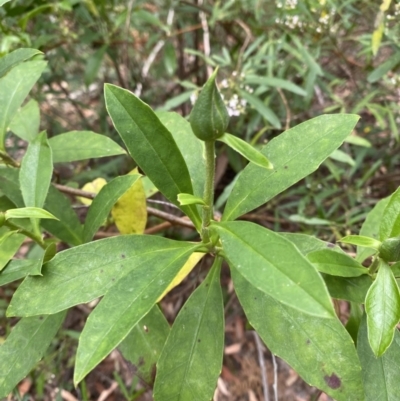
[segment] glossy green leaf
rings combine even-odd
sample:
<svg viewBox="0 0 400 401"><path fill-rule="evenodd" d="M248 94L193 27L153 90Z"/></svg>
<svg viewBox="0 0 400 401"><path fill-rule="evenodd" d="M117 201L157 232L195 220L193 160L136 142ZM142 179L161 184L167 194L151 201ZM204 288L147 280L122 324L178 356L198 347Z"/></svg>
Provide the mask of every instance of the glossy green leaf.
<svg viewBox="0 0 400 401"><path fill-rule="evenodd" d="M12 257L13 257L20 247L25 239L25 236L14 231L7 231L3 228L1 231L0 242L0 273L7 264Z"/></svg>
<svg viewBox="0 0 400 401"><path fill-rule="evenodd" d="M362 266L361 264L351 257L345 254L328 249L313 251L307 255L307 258L320 272L336 276L347 277L356 277L368 273L368 269Z"/></svg>
<svg viewBox="0 0 400 401"><path fill-rule="evenodd" d="M0 78L4 76L7 72L17 65L34 57L35 56L43 53L36 49L26 48L20 48L0 58Z"/></svg>
<svg viewBox="0 0 400 401"><path fill-rule="evenodd" d="M104 45L98 49L91 55L88 57L87 62L85 69L84 76L84 82L87 87L96 79L103 60L105 54L108 48L108 45Z"/></svg>
<svg viewBox="0 0 400 401"><path fill-rule="evenodd" d="M183 194L178 194L178 201L180 204L181 205L187 205L194 204L205 205L205 201L201 198L190 194L186 194L182 193Z"/></svg>
<svg viewBox="0 0 400 401"><path fill-rule="evenodd" d="M94 199L89 208L86 219L83 232L83 242L89 242L101 225L103 225L113 206L118 200L141 176L137 174L130 174L125 176L117 177L111 181L101 189Z"/></svg>
<svg viewBox="0 0 400 401"><path fill-rule="evenodd" d="M273 166L270 162L264 155L249 144L241 139L231 134L226 133L221 137L217 140L224 143L233 149L244 157L251 162L261 167L272 170Z"/></svg>
<svg viewBox="0 0 400 401"><path fill-rule="evenodd" d="M118 348L122 353L125 359L132 363L134 367L135 375L150 386L153 384L155 378L156 364L163 348L170 331L170 327L167 321L159 307L156 304L145 317L138 323L121 343Z"/></svg>
<svg viewBox="0 0 400 401"><path fill-rule="evenodd" d="M368 335L370 346L376 357L383 355L392 342L396 326L400 319L400 295L397 283L388 264L381 260L379 270L376 278L374 282L371 286L367 294L365 302L365 308L367 315Z"/></svg>
<svg viewBox="0 0 400 401"><path fill-rule="evenodd" d="M0 188L3 194L7 196L15 205L19 207L23 207L24 203L21 192L19 182L19 169L10 167L0 167Z"/></svg>
<svg viewBox="0 0 400 401"><path fill-rule="evenodd" d="M390 238L400 236L400 186L391 196L389 201L387 205L384 210L380 224L379 231L380 229L379 237L381 241Z"/></svg>
<svg viewBox="0 0 400 401"><path fill-rule="evenodd" d="M389 197L379 201L369 213L363 223L359 234L362 236L370 237L376 240L379 240L379 227L382 217L384 211L391 197ZM368 258L370 256L377 252L373 249L360 246L357 246L357 254L356 259L361 262Z"/></svg>
<svg viewBox="0 0 400 401"><path fill-rule="evenodd" d="M26 206L29 207L36 207L41 208L44 204L49 188L53 170L51 149L47 140L46 133L42 132L30 143L22 160L19 177L22 195Z"/></svg>
<svg viewBox="0 0 400 401"><path fill-rule="evenodd" d="M125 150L110 138L104 135L97 134L91 131L72 131L49 138L49 143L52 150L54 163L60 163L76 161L94 158L106 157L115 155L126 154Z"/></svg>
<svg viewBox="0 0 400 401"><path fill-rule="evenodd" d="M244 82L247 84L253 84L262 85L279 88L287 90L290 92L303 96L307 96L307 92L304 89L293 83L287 80L282 79L273 77L269 77L253 75L246 75Z"/></svg>
<svg viewBox="0 0 400 401"><path fill-rule="evenodd" d="M270 350L291 365L298 374L308 383L322 390L338 401L359 401L364 400L361 378L361 369L352 339L338 319L323 319L303 313L298 310L287 306L257 289L244 279L236 270L232 270L232 275L235 291L250 323L257 331Z"/></svg>
<svg viewBox="0 0 400 401"><path fill-rule="evenodd" d="M103 295L123 276L134 270L142 269L144 264L149 270L143 277L154 272L154 265L161 255L166 258L171 254L192 249L193 245L183 242L170 240L162 237L142 235L126 235L96 241L69 249L59 253L49 262L44 265L42 271L43 277L27 277L14 294L7 311L8 316L31 316L39 314L52 314L81 303L85 303ZM47 294L44 298L43 293Z"/></svg>
<svg viewBox="0 0 400 401"><path fill-rule="evenodd" d="M12 119L33 86L39 78L47 63L43 61L28 61L16 66L4 76L0 80L0 149L4 150L4 138L8 127Z"/></svg>
<svg viewBox="0 0 400 401"><path fill-rule="evenodd" d="M319 166L335 149L339 147L354 127L359 117L355 115L338 114L340 115L324 115L314 118L295 127L274 138L262 149L262 153L274 164L274 170L266 170L252 164L248 165L242 172L229 198L223 214L223 220L232 220L263 204L301 179L315 171Z"/></svg>
<svg viewBox="0 0 400 401"><path fill-rule="evenodd" d="M339 242L344 243L350 244L363 247L367 247L371 248L375 250L378 250L381 244L381 242L373 238L359 235L349 235L340 239Z"/></svg>
<svg viewBox="0 0 400 401"><path fill-rule="evenodd" d="M173 203L178 206L177 195L181 193L194 193L189 172L183 157L171 134L160 121L150 107L129 91L110 84L105 84L105 95L106 107L115 127L122 138L131 156L162 193ZM200 217L195 205L190 205L180 207L191 219L198 229L200 226Z"/></svg>
<svg viewBox="0 0 400 401"><path fill-rule="evenodd" d="M20 381L28 375L31 370L41 359L55 336L65 317L65 311L58 314L47 316L37 316L21 319L13 329L4 343L0 346L0 398L6 397Z"/></svg>
<svg viewBox="0 0 400 401"><path fill-rule="evenodd" d="M368 340L368 335L366 319L364 315L358 334L357 349L362 368L363 383L366 397L365 401L397 401L400 393L400 383L398 376L400 369L400 335L398 331L395 331L394 340L385 353L381 357L377 358L371 350Z"/></svg>
<svg viewBox="0 0 400 401"><path fill-rule="evenodd" d="M287 239L294 244L301 253L305 256L312 252L319 250L328 249L338 252L343 253L342 249L335 244L323 241L315 237L306 234L292 233L281 232L278 234Z"/></svg>
<svg viewBox="0 0 400 401"><path fill-rule="evenodd" d="M189 123L185 118L174 112L156 112L157 115L163 125L170 131L187 165L191 179L193 188L193 194L199 197L203 196L205 181L205 171L204 142L198 139L193 133Z"/></svg>
<svg viewBox="0 0 400 401"><path fill-rule="evenodd" d="M57 218L47 211L43 209L34 207L26 207L24 208L20 208L7 210L5 213L5 217L6 219L15 218L19 219L20 218L26 218L49 219L56 219L57 221Z"/></svg>
<svg viewBox="0 0 400 401"><path fill-rule="evenodd" d="M180 401L192 400L201 401L207 401L212 399L216 386L218 377L221 373L224 341L224 316L223 301L220 280L220 267L221 263L217 261L205 280L190 297L181 310L176 319L170 333L157 365L157 374L153 393L155 401L165 401L169 400Z"/></svg>
<svg viewBox="0 0 400 401"><path fill-rule="evenodd" d="M9 129L16 135L22 139L28 142L32 141L39 133L40 119L40 112L38 103L32 98L28 103L23 106L16 114L12 120L10 124Z"/></svg>
<svg viewBox="0 0 400 401"><path fill-rule="evenodd" d="M371 277L367 275L363 275L358 277L342 277L334 276L326 274L322 274L324 280L327 286L329 292L332 298L340 299L358 303L364 303L366 295L369 289L373 282Z"/></svg>
<svg viewBox="0 0 400 401"><path fill-rule="evenodd" d="M0 273L0 286L2 286L25 277L34 269L36 268L37 264L37 260L27 259L16 259L10 261L7 265Z"/></svg>
<svg viewBox="0 0 400 401"><path fill-rule="evenodd" d="M278 234L253 223L240 221L214 224L213 228L220 236L224 253L232 269L236 270L258 289L275 298L279 301L308 314L332 319L334 312L329 295L323 281L314 267L297 249L292 243Z"/></svg>
<svg viewBox="0 0 400 401"><path fill-rule="evenodd" d="M117 346L122 342L134 327L150 310L156 303L158 299L173 280L190 254L194 251L197 245L186 243L180 243L178 247L175 241L168 241L169 250L154 252L154 245L157 241L151 236L141 238L147 239L147 245L135 252L139 254L152 254L153 258L133 264L127 257L130 271L121 277L115 285L108 289L106 293L88 319L80 337L77 353L74 374L74 384L78 383ZM112 269L109 264L107 270Z"/></svg>
<svg viewBox="0 0 400 401"><path fill-rule="evenodd" d="M47 210L59 220L41 220L41 226L46 230L62 241L68 244L76 246L82 244L82 226L77 215L71 206L71 204L68 198L54 187L50 186L46 199L44 207Z"/></svg>

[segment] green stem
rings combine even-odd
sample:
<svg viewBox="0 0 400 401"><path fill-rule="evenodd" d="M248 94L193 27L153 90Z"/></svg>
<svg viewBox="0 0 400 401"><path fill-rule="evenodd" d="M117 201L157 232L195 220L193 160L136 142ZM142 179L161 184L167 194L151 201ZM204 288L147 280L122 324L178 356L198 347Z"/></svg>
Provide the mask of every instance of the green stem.
<svg viewBox="0 0 400 401"><path fill-rule="evenodd" d="M205 244L210 242L209 226L213 216L214 190L215 163L215 140L210 141L205 141L206 172L206 177L204 193L203 197L205 204L202 209L203 210L202 217L202 226L201 233L202 239Z"/></svg>
<svg viewBox="0 0 400 401"><path fill-rule="evenodd" d="M11 230L15 230L24 235L30 238L37 243L44 249L46 249L46 246L44 241L41 235L38 235L29 231L24 228L17 225L8 220L4 222L4 225L11 229Z"/></svg>
<svg viewBox="0 0 400 401"><path fill-rule="evenodd" d="M16 161L6 152L2 150L0 150L0 157L6 165L9 165L13 167L19 168L20 166L20 164Z"/></svg>

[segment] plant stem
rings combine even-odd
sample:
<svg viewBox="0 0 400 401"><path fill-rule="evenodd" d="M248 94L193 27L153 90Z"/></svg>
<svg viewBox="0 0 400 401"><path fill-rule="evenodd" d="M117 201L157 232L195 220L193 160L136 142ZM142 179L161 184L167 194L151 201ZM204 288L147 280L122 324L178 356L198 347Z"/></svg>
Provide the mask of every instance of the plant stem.
<svg viewBox="0 0 400 401"><path fill-rule="evenodd" d="M202 226L201 233L202 239L205 244L210 242L209 228L210 222L213 216L214 189L215 165L215 140L210 141L205 141L206 172L206 178L204 192L204 196L203 196L205 204L202 209L203 210L202 217Z"/></svg>
<svg viewBox="0 0 400 401"><path fill-rule="evenodd" d="M46 246L44 241L41 235L38 235L29 231L24 228L17 225L7 220L6 220L4 224L6 226L12 230L15 230L24 235L30 238L37 243L44 249L46 249Z"/></svg>

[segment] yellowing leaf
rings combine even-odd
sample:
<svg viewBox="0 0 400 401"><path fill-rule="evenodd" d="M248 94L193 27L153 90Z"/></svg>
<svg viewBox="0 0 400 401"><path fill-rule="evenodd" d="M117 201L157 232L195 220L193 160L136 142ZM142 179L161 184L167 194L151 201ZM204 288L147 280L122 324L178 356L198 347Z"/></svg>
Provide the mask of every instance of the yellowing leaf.
<svg viewBox="0 0 400 401"><path fill-rule="evenodd" d="M94 180L94 181L86 183L81 189L84 191L95 193L97 194L107 183L107 181L103 178L98 178ZM86 205L90 205L92 202L92 200L87 198L82 197L78 197L78 198L82 204Z"/></svg>
<svg viewBox="0 0 400 401"><path fill-rule="evenodd" d="M138 179L119 199L112 209L111 212L113 218L118 229L121 234L140 234L144 232L146 226L147 220L146 197L142 181ZM128 174L136 174L139 172L135 169Z"/></svg>
<svg viewBox="0 0 400 401"><path fill-rule="evenodd" d="M206 254L198 252L194 252L196 253L191 254L187 261L171 283L157 301L158 302L171 290L182 282L184 278L188 275L201 259L201 258Z"/></svg>

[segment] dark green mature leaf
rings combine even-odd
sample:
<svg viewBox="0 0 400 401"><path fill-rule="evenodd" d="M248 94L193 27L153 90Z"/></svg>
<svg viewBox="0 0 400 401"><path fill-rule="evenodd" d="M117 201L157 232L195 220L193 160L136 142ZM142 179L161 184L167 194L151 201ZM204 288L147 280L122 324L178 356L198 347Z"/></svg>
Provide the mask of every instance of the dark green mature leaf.
<svg viewBox="0 0 400 401"><path fill-rule="evenodd" d="M170 333L157 365L157 374L153 393L155 401L184 401L188 400L205 401L212 400L218 377L221 371L224 341L224 314L222 294L220 282L220 269L221 261L216 261L208 276L190 297L181 310L176 319Z"/></svg>
<svg viewBox="0 0 400 401"><path fill-rule="evenodd" d="M37 268L37 260L27 259L17 259L15 260L11 260L4 269L0 273L0 286L7 284L25 277L34 269Z"/></svg>
<svg viewBox="0 0 400 401"><path fill-rule="evenodd" d="M35 56L43 53L36 49L26 48L20 48L0 58L0 78L2 77L10 70L18 64L30 59Z"/></svg>
<svg viewBox="0 0 400 401"><path fill-rule="evenodd" d="M262 153L274 164L274 170L266 170L260 167L250 164L243 170L229 198L223 214L223 220L232 220L253 209L263 204L301 179L315 171L319 166L334 150L340 146L353 129L359 117L355 115L339 114L341 115L324 115L314 118L295 127L285 132L272 140L262 149Z"/></svg>
<svg viewBox="0 0 400 401"><path fill-rule="evenodd" d="M154 251L154 244L159 243L154 236L145 236L147 244L143 245L137 252L139 257L144 254L152 254L153 258L133 264L131 258L129 265L130 271L123 275L115 285L109 288L100 302L88 319L80 337L77 353L74 374L74 384L78 383L117 346L123 341L137 323L147 314L174 279L190 255L198 245L180 242L178 247L175 241L168 241L169 249ZM112 269L109 264L107 270Z"/></svg>
<svg viewBox="0 0 400 401"><path fill-rule="evenodd" d="M153 262L159 261L160 255L167 259L169 255L191 249L194 245L160 237L143 235L125 235L96 241L73 248L59 253L42 268L43 277L27 277L14 294L7 311L8 316L31 316L39 314L52 314L78 304L88 302L103 295L123 276L134 270L142 269L144 265L148 267L149 272L143 274L143 278L154 271Z"/></svg>
<svg viewBox="0 0 400 401"><path fill-rule="evenodd" d="M371 349L368 340L368 333L365 315L361 323L358 334L357 349L362 368L362 372L366 401L397 401L400 393L400 383L398 376L400 369L400 335L397 329L395 332L394 340L383 356L376 358Z"/></svg>
<svg viewBox="0 0 400 401"><path fill-rule="evenodd" d="M42 357L56 334L65 317L65 311L57 314L48 316L37 316L21 319L13 329L5 342L0 348L0 398L6 397L13 389L30 371Z"/></svg>
<svg viewBox="0 0 400 401"><path fill-rule="evenodd" d="M389 238L394 237L400 236L400 186L391 196L389 201L383 212L383 213L379 228L380 230L379 236L381 241Z"/></svg>
<svg viewBox="0 0 400 401"><path fill-rule="evenodd" d="M325 249L312 252L307 255L308 260L321 272L336 276L347 277L356 277L368 273L368 269L364 267L358 262L351 257L345 254L337 252L333 250L329 249Z"/></svg>
<svg viewBox="0 0 400 401"><path fill-rule="evenodd" d="M51 149L47 140L46 132L42 132L30 143L21 163L19 178L22 195L24 200L25 206L42 208L46 199L52 175L53 170Z"/></svg>
<svg viewBox="0 0 400 401"><path fill-rule="evenodd" d="M154 375L156 370L156 364L163 348L170 331L170 327L165 317L156 304L145 317L138 323L121 343L118 348L126 359L133 364L135 373L144 382L151 386L155 379Z"/></svg>
<svg viewBox="0 0 400 401"><path fill-rule="evenodd" d="M97 134L91 131L72 131L52 137L48 140L53 154L53 163L71 162L93 158L97 158L117 155L126 154L125 150L110 138L104 135Z"/></svg>
<svg viewBox="0 0 400 401"><path fill-rule="evenodd" d="M256 329L265 343L272 352L289 363L306 382L321 389L337 401L360 401L364 400L361 378L360 366L352 339L337 318L331 319L323 319L300 312L279 302L273 298L258 290L242 277L234 268L232 274L235 290L251 325Z"/></svg>
<svg viewBox="0 0 400 401"><path fill-rule="evenodd" d="M252 223L239 221L213 224L213 228L220 236L224 252L231 268L236 270L258 289L275 298L279 301L301 311L309 314L326 318L331 318L335 315L328 292L322 279L314 267L297 249L292 243L278 234Z"/></svg>
<svg viewBox="0 0 400 401"><path fill-rule="evenodd" d="M21 108L13 118L11 122L9 127L12 132L19 137L24 140L28 142L32 141L39 133L40 119L40 112L38 103L33 99L32 99Z"/></svg>
<svg viewBox="0 0 400 401"><path fill-rule="evenodd" d="M8 127L13 117L33 86L39 78L47 63L43 61L27 61L15 67L0 79L0 149L4 150L4 138Z"/></svg>
<svg viewBox="0 0 400 401"><path fill-rule="evenodd" d="M4 195L5 195L18 207L23 207L24 203L21 192L19 182L19 169L10 167L6 167L2 168L0 166L0 188Z"/></svg>
<svg viewBox="0 0 400 401"><path fill-rule="evenodd" d="M106 106L114 125L124 142L130 154L144 172L163 194L173 203L179 207L177 197L178 193L194 193L189 172L183 157L171 134L160 121L150 107L129 91L110 84L105 84L105 96ZM180 207L192 220L198 229L200 226L200 217L195 205L190 205Z"/></svg>
<svg viewBox="0 0 400 401"><path fill-rule="evenodd" d="M281 232L278 234L287 239L294 244L301 253L305 256L312 252L319 250L328 249L332 250L336 252L343 253L343 250L335 244L323 241L315 237L306 234L292 233Z"/></svg>
<svg viewBox="0 0 400 401"><path fill-rule="evenodd" d="M45 208L60 220L41 220L41 226L46 230L62 241L74 246L82 244L82 226L77 215L71 206L69 199L54 187L50 186L45 203Z"/></svg>
<svg viewBox="0 0 400 401"><path fill-rule="evenodd" d="M340 299L358 303L364 303L366 295L369 289L372 284L372 278L368 275L364 275L357 277L341 277L333 276L326 274L321 274L328 288L328 290L332 298Z"/></svg>
<svg viewBox="0 0 400 401"><path fill-rule="evenodd" d="M370 345L372 350L377 357L383 355L392 342L396 326L400 319L400 295L396 280L388 264L381 260L379 270L376 279L368 291L365 302L365 309L367 314L368 336Z"/></svg>
<svg viewBox="0 0 400 401"><path fill-rule="evenodd" d="M130 174L125 176L117 177L104 186L96 196L89 208L84 226L83 237L83 242L89 242L100 226L104 223L112 208L118 200L141 176L137 174Z"/></svg>

